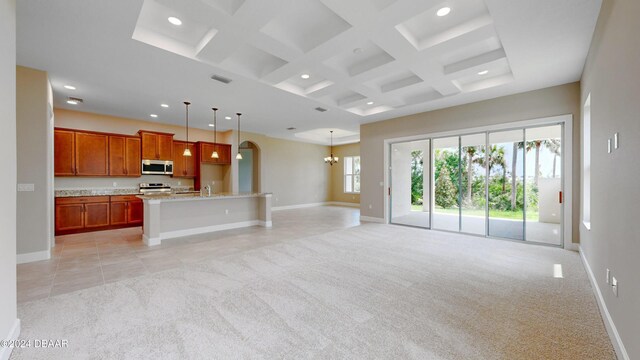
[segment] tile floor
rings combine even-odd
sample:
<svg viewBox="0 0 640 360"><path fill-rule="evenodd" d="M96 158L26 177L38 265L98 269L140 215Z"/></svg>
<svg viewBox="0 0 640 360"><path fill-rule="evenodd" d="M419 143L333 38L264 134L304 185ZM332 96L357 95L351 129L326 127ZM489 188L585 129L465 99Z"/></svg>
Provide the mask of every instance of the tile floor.
<svg viewBox="0 0 640 360"><path fill-rule="evenodd" d="M142 232L140 227L61 236L56 237L56 245L49 260L17 265L18 302L32 301L129 278L179 267L200 261L213 255L220 256L287 240L325 233L353 226L359 225L359 208L327 206L303 209L277 211L273 213L273 228L252 227L199 235L164 241L161 246L147 247L142 241Z"/></svg>

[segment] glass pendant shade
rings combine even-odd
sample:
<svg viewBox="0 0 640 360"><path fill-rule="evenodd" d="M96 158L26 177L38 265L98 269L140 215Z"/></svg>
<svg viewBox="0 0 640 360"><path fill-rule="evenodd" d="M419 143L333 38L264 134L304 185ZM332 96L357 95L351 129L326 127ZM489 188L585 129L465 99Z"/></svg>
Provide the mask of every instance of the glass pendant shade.
<svg viewBox="0 0 640 360"><path fill-rule="evenodd" d="M236 159L240 160L244 159L243 158L240 152L238 152L237 156L236 154Z"/></svg>
<svg viewBox="0 0 640 360"><path fill-rule="evenodd" d="M219 155L217 151L214 150L211 155L211 158L218 159L219 159Z"/></svg>
<svg viewBox="0 0 640 360"><path fill-rule="evenodd" d="M218 143L217 142L217 112L218 108L212 108L212 109L214 112L214 144ZM211 155L211 158L215 159L219 159L219 155L215 148L214 149Z"/></svg>
<svg viewBox="0 0 640 360"><path fill-rule="evenodd" d="M192 156L192 154L189 148L185 148L184 153L183 151L183 156Z"/></svg>
<svg viewBox="0 0 640 360"><path fill-rule="evenodd" d="M236 113L236 114L238 118L238 152L236 156L237 161L238 160L242 160L243 157L242 156L239 150L240 146L240 116L243 114L239 113Z"/></svg>
<svg viewBox="0 0 640 360"><path fill-rule="evenodd" d="M183 153L183 156L188 157L192 156L190 149L188 148L189 136L189 113L188 108L191 103L185 101L184 104L185 104L186 114L186 127L185 125L186 133L186 138L185 149Z"/></svg>

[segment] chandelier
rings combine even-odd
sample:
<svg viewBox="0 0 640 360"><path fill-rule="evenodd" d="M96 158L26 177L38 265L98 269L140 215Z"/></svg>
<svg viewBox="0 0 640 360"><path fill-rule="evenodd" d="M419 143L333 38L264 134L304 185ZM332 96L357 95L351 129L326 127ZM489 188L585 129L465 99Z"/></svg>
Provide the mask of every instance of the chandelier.
<svg viewBox="0 0 640 360"><path fill-rule="evenodd" d="M327 163L331 166L339 161L339 158L333 156L333 152L332 147L333 147L332 143L332 139L333 131L330 131L331 135L330 155L329 157L325 157L324 159L325 163Z"/></svg>

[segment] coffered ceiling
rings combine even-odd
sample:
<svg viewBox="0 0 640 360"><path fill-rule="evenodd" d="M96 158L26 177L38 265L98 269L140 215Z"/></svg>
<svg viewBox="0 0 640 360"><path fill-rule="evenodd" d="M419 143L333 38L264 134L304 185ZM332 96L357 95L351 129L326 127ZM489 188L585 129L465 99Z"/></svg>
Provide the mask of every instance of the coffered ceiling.
<svg viewBox="0 0 640 360"><path fill-rule="evenodd" d="M579 80L600 7L600 0L206 0L22 0L18 2L18 64L48 70L54 90L55 104L60 107L177 124L183 123L182 100L191 100L192 125L208 129L213 106L220 107L219 130L233 129L235 122L223 118L242 111L243 129L272 136L326 144L329 129L336 129L334 143L357 142L360 124L551 86ZM66 103L68 95L85 99L79 107ZM232 81L227 84L210 78L214 75ZM168 17L180 19L181 25L170 24ZM451 10L446 16L437 15L443 7ZM76 90L65 89L63 85L74 85Z"/></svg>

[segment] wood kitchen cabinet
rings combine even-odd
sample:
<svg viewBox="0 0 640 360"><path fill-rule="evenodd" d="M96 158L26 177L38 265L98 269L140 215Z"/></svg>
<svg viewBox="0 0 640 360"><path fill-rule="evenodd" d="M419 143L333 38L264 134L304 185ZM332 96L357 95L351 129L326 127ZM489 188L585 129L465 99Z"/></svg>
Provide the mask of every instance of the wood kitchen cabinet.
<svg viewBox="0 0 640 360"><path fill-rule="evenodd" d="M196 177L197 155L197 149L195 143L187 143L183 141L173 141L173 162L174 166L173 171L173 177ZM191 152L192 156L184 156L183 154L186 147L188 147Z"/></svg>
<svg viewBox="0 0 640 360"><path fill-rule="evenodd" d="M75 175L75 131L70 130L54 129L54 174L57 176L71 176Z"/></svg>
<svg viewBox="0 0 640 360"><path fill-rule="evenodd" d="M227 144L212 143L204 142L198 142L199 146L198 147L201 154L201 162L209 164L231 164L231 145ZM218 151L219 159L211 158L211 155L214 150Z"/></svg>
<svg viewBox="0 0 640 360"><path fill-rule="evenodd" d="M109 150L108 145L108 135L104 134L84 132L75 132L75 175L82 176L109 176L108 159Z"/></svg>
<svg viewBox="0 0 640 360"><path fill-rule="evenodd" d="M142 159L147 160L173 160L173 134L156 132L143 130L139 131L142 144Z"/></svg>
<svg viewBox="0 0 640 360"><path fill-rule="evenodd" d="M110 225L125 225L142 224L143 220L143 205L142 200L133 195L119 195L117 196L111 196L111 204L110 209L111 213L110 218Z"/></svg>
<svg viewBox="0 0 640 360"><path fill-rule="evenodd" d="M55 213L55 227L56 235L67 232L75 232L87 229L101 228L109 226L110 218L110 204L108 196L94 196L90 197L80 197L56 198Z"/></svg>
<svg viewBox="0 0 640 360"><path fill-rule="evenodd" d="M139 137L118 136L112 135L109 138L109 175L112 176L135 177L141 177L141 141Z"/></svg>

